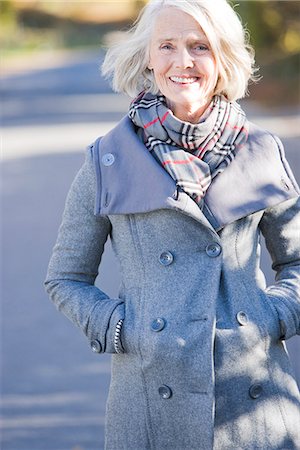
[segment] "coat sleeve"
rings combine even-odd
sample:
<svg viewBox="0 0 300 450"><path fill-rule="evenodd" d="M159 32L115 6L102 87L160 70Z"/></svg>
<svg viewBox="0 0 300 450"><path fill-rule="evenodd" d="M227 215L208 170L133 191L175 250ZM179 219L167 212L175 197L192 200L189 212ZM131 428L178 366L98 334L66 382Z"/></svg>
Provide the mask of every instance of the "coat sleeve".
<svg viewBox="0 0 300 450"><path fill-rule="evenodd" d="M272 267L276 272L275 283L267 288L267 293L275 308L278 314L282 331L282 338L287 339L297 334L300 334L300 197L285 201L265 211L261 220L260 227L265 239L267 248L271 256L273 262Z"/></svg>
<svg viewBox="0 0 300 450"><path fill-rule="evenodd" d="M124 318L124 303L119 299L112 299L94 285L105 244L111 230L111 225L107 216L96 217L94 213L95 185L95 177L92 159L91 149L88 149L85 162L73 182L67 197L62 222L49 264L45 285L50 297L58 309L83 331L90 341L97 341L96 351L114 353L114 334L118 321Z"/></svg>

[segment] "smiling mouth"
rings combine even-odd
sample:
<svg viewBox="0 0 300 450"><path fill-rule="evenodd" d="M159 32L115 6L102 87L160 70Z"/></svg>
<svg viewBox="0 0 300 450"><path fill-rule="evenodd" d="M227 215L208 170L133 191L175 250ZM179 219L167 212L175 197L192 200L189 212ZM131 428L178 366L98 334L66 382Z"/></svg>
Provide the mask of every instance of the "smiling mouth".
<svg viewBox="0 0 300 450"><path fill-rule="evenodd" d="M200 79L197 77L181 77L174 76L170 77L170 80L175 83L180 84L191 84L196 82Z"/></svg>

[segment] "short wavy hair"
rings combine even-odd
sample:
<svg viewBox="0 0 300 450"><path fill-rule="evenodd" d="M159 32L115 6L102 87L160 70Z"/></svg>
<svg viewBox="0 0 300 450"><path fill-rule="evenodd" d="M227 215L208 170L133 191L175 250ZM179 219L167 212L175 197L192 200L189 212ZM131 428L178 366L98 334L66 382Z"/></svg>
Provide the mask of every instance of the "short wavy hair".
<svg viewBox="0 0 300 450"><path fill-rule="evenodd" d="M107 78L112 78L112 86L115 91L124 93L135 98L142 90L156 95L159 91L152 72L148 67L149 61L149 51L153 26L157 16L164 7L174 7L192 16L198 23L207 37L216 62L218 78L213 94L222 94L231 102L247 95L248 84L250 80L255 81L254 51L249 42L249 36L236 13L226 0L150 0L143 9L131 29L122 36L122 42L112 45L107 52L102 67L102 74Z"/></svg>

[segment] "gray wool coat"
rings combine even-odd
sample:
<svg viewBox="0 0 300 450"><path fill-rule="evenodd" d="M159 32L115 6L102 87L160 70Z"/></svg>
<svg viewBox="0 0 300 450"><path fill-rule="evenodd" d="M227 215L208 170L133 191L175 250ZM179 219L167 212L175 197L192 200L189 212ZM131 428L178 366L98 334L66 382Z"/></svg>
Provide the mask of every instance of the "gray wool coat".
<svg viewBox="0 0 300 450"><path fill-rule="evenodd" d="M49 266L46 282L47 291L58 309L82 329L95 352L112 352L112 374L106 414L106 449L111 450L264 450L300 449L300 399L284 341L300 332L300 212L299 189L287 163L279 140L251 123L249 138L229 167L214 180L207 193L202 211L188 195L176 188L176 183L148 152L137 136L130 120L126 116L112 131L88 148L86 161L73 183L67 198L62 224ZM122 281L118 298L111 298L94 285L105 244L109 236L120 264ZM259 266L260 235L265 238L276 275L276 283L268 288ZM115 354L114 339L118 319L124 319L121 335L123 353Z"/></svg>

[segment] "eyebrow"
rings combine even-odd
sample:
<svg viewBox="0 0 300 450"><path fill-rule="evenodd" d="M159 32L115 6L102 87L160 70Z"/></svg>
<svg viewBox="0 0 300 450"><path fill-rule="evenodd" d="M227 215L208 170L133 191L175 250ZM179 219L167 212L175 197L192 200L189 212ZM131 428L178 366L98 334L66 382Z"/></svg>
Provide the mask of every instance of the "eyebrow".
<svg viewBox="0 0 300 450"><path fill-rule="evenodd" d="M209 42L206 36L204 35L202 36L193 36L189 38L188 37L188 41L195 41L193 42L203 41L207 43ZM162 43L167 41L169 42L178 41L179 39L180 38L170 37L164 37L157 39L158 44L159 43Z"/></svg>

